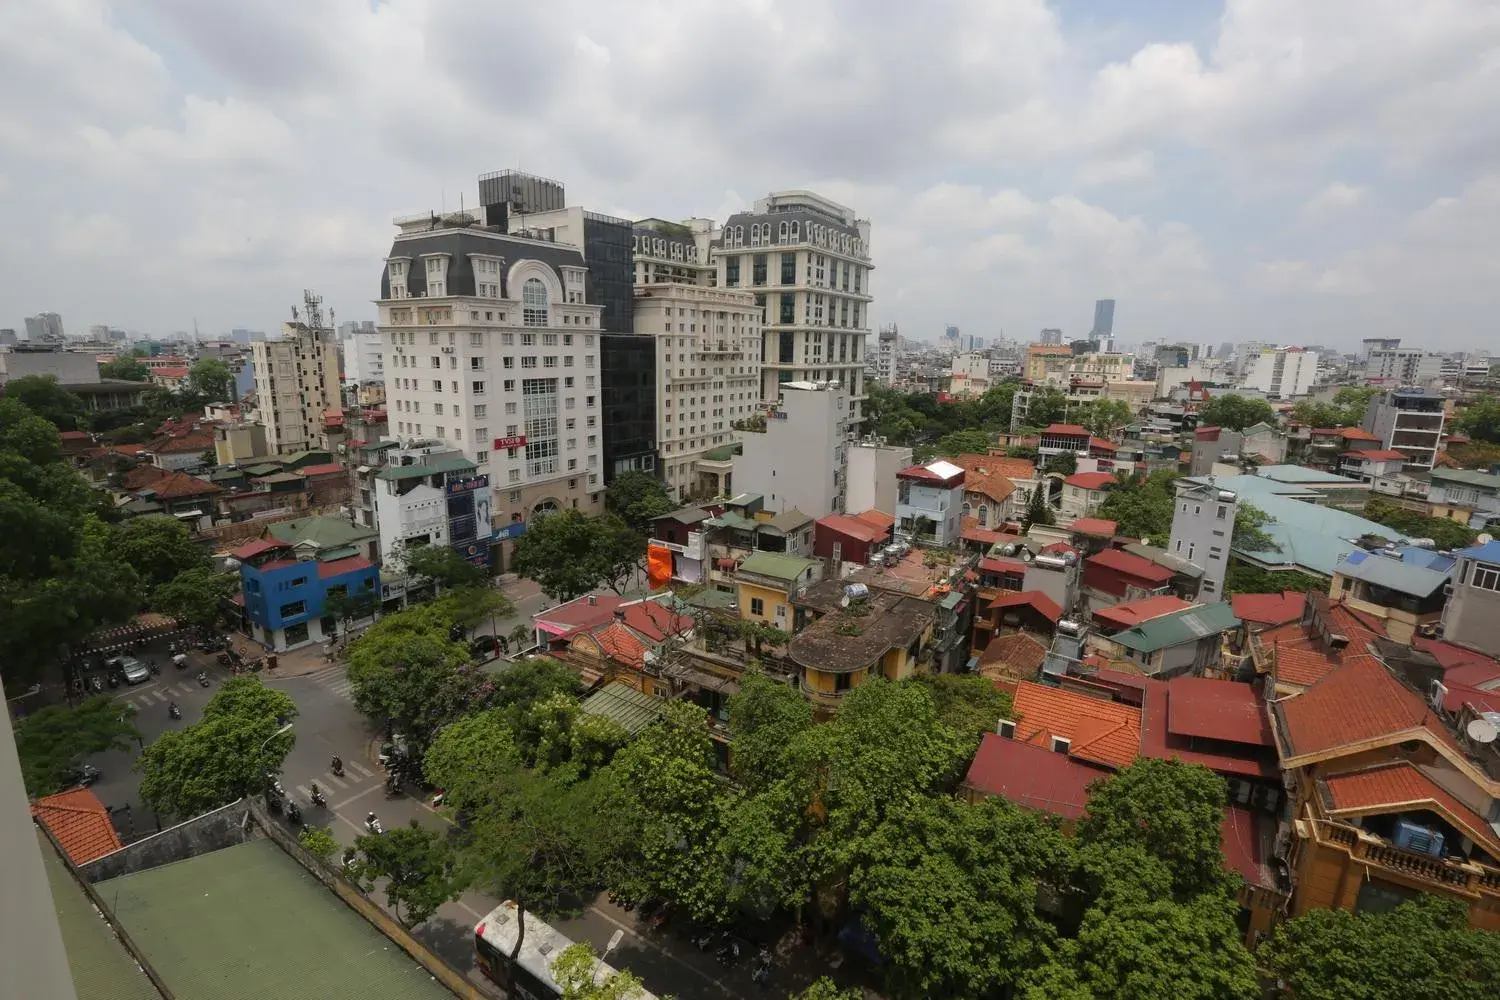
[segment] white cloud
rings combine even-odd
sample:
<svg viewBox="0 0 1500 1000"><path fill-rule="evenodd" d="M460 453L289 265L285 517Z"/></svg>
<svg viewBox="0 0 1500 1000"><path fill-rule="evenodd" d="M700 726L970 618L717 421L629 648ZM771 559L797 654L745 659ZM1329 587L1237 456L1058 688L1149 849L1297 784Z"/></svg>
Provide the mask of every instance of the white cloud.
<svg viewBox="0 0 1500 1000"><path fill-rule="evenodd" d="M1445 323L1433 336L1466 343L1494 314L1500 120L1491 113L1500 70L1500 6L1463 0L1227 0L1208 45L1162 33L1106 65L1046 0L933 0L915 17L893 0L760 0L730 5L674 0L497 5L476 0L268 0L235 6L190 0L12 0L0 6L0 88L27 97L0 105L0 138L12 228L53 232L57 250L72 256L117 244L128 248L81 283L17 240L0 247L0 326L44 307L60 310L70 325L101 322L170 330L195 313L206 327L271 326L305 285L319 288L344 316L368 316L391 216L475 196L475 174L513 165L565 181L572 199L593 208L672 218L727 215L774 188L811 187L874 220L875 322L896 320L916 336L951 321L980 334L1086 327L1093 298L1115 295L1121 336L1238 340L1271 327L1334 342L1429 322L1437 288ZM1128 4L1095 15L1105 31L1133 15Z"/></svg>

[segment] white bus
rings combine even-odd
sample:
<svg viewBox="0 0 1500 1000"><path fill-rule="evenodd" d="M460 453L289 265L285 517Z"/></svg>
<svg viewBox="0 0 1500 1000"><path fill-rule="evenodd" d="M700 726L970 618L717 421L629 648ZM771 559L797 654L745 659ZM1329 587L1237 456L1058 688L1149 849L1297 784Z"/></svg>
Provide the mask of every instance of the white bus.
<svg viewBox="0 0 1500 1000"><path fill-rule="evenodd" d="M561 988L552 977L551 966L563 951L575 942L531 912L524 913L525 932L520 951L514 960L510 956L515 947L517 931L517 905L508 899L484 917L475 927L475 948L477 961L484 974L502 988L512 1000L555 1000L563 994ZM618 971L600 961L596 967L595 980L602 983ZM656 996L642 989L634 995L633 1000L657 1000Z"/></svg>

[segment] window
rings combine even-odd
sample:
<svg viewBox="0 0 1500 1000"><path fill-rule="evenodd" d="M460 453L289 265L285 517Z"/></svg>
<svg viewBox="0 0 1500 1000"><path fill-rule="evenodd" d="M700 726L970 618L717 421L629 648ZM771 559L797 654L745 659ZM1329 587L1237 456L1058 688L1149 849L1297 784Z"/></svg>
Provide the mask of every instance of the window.
<svg viewBox="0 0 1500 1000"><path fill-rule="evenodd" d="M507 379L503 381L503 390L506 392L513 392L515 389L515 379ZM507 404L508 412L511 404Z"/></svg>
<svg viewBox="0 0 1500 1000"><path fill-rule="evenodd" d="M302 615L306 613L306 606L305 601L297 601L279 606L279 616L283 619Z"/></svg>
<svg viewBox="0 0 1500 1000"><path fill-rule="evenodd" d="M521 367L524 369L533 369L537 367L537 358L533 355L526 355L521 358Z"/></svg>
<svg viewBox="0 0 1500 1000"><path fill-rule="evenodd" d="M548 300L546 286L541 279L533 277L526 280L522 288L523 311L523 324L527 326L546 326L548 322Z"/></svg>
<svg viewBox="0 0 1500 1000"><path fill-rule="evenodd" d="M484 419L487 415L487 404L478 404L473 407L473 416L477 419Z"/></svg>
<svg viewBox="0 0 1500 1000"><path fill-rule="evenodd" d="M1218 505L1215 519L1222 520L1226 519L1227 507L1224 505Z"/></svg>
<svg viewBox="0 0 1500 1000"><path fill-rule="evenodd" d="M1070 751L1071 742L1069 739L1056 736L1052 736L1051 741L1051 750L1057 753L1066 754Z"/></svg>
<svg viewBox="0 0 1500 1000"><path fill-rule="evenodd" d="M765 612L764 602L762 598L751 597L751 614L758 616L764 616Z"/></svg>
<svg viewBox="0 0 1500 1000"><path fill-rule="evenodd" d="M1210 547L1209 552L1209 558L1212 560L1218 560L1222 559L1222 548L1216 547Z"/></svg>
<svg viewBox="0 0 1500 1000"><path fill-rule="evenodd" d="M738 287L740 283L740 265L738 256L731 256L726 261L726 287Z"/></svg>
<svg viewBox="0 0 1500 1000"><path fill-rule="evenodd" d="M1475 562L1470 584L1477 588L1493 591L1500 591L1500 567Z"/></svg>
<svg viewBox="0 0 1500 1000"><path fill-rule="evenodd" d="M485 390L486 383L483 381L474 381L471 385L472 394L479 395L485 394L486 388Z"/></svg>
<svg viewBox="0 0 1500 1000"><path fill-rule="evenodd" d="M432 390L435 392L443 392L443 384L441 380L436 379L432 381Z"/></svg>
<svg viewBox="0 0 1500 1000"><path fill-rule="evenodd" d="M481 356L475 356L470 358L470 367L472 371L484 371L484 358Z"/></svg>
<svg viewBox="0 0 1500 1000"><path fill-rule="evenodd" d="M489 454L488 450L480 450L476 452L476 464L485 464L488 462Z"/></svg>
<svg viewBox="0 0 1500 1000"><path fill-rule="evenodd" d="M477 426L474 431L475 438L482 441L489 437L488 426Z"/></svg>
<svg viewBox="0 0 1500 1000"><path fill-rule="evenodd" d="M1014 721L1001 719L998 725L998 735L1004 738L1013 738L1015 734L1015 725Z"/></svg>
<svg viewBox="0 0 1500 1000"><path fill-rule="evenodd" d="M471 347L483 347L483 335L479 332L471 332L469 336L469 342Z"/></svg>

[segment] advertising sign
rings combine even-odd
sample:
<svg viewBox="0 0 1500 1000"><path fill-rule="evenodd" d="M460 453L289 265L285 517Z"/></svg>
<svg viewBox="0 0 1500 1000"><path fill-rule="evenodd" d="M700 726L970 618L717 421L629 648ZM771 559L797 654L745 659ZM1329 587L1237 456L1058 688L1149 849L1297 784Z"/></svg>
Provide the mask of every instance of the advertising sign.
<svg viewBox="0 0 1500 1000"><path fill-rule="evenodd" d="M493 439L493 449L496 450L525 447L527 437L523 434L514 436L497 438Z"/></svg>

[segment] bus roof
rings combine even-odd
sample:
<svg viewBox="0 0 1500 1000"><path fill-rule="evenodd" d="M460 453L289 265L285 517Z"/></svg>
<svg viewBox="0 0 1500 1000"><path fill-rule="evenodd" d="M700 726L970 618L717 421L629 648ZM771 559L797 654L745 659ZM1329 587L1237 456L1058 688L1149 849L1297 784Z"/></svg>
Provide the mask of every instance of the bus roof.
<svg viewBox="0 0 1500 1000"><path fill-rule="evenodd" d="M552 977L551 965L574 941L539 917L528 911L524 915L525 933L520 952L516 960L521 967L561 993L561 988ZM476 927L476 934L507 958L515 945L517 922L515 918L517 907L514 901L506 900L484 917ZM598 962L594 977L596 984L601 984L619 971L606 963ZM631 1000L658 1000L654 995L640 988Z"/></svg>

